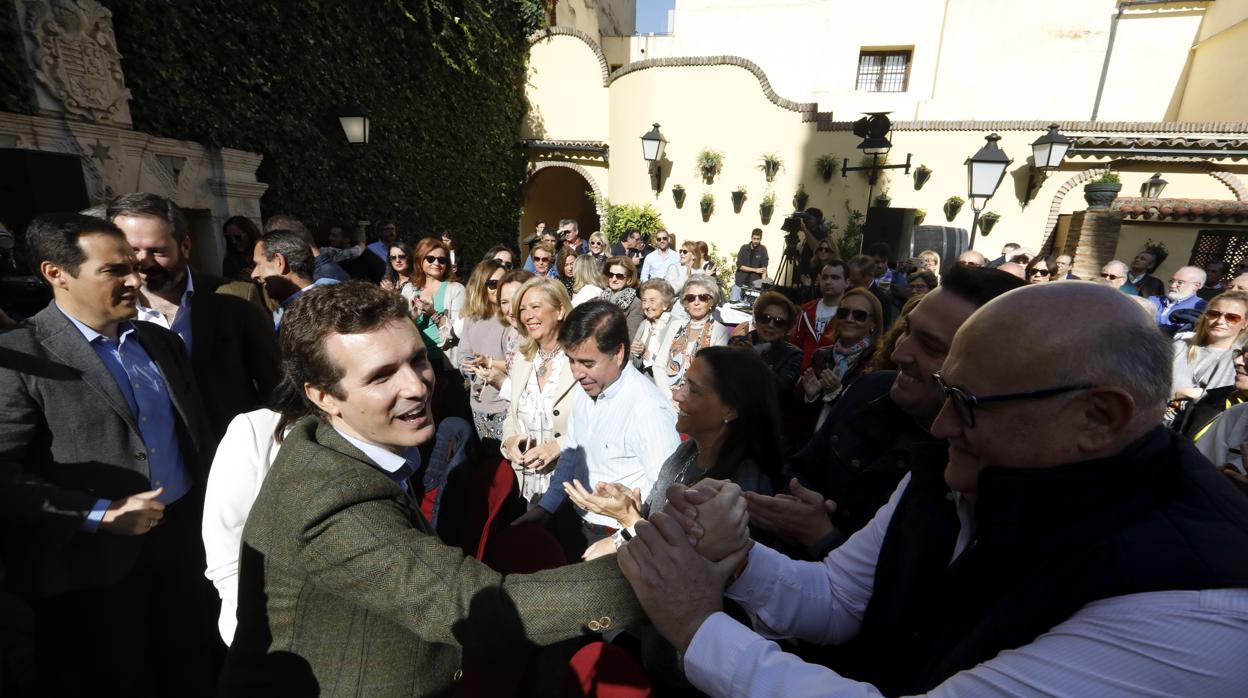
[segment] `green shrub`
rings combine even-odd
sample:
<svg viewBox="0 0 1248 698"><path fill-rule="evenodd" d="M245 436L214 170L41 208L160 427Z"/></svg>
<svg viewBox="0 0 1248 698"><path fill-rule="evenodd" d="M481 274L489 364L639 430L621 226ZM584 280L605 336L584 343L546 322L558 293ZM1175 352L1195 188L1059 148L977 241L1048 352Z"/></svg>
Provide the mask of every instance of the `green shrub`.
<svg viewBox="0 0 1248 698"><path fill-rule="evenodd" d="M601 230L611 243L620 242L627 230L637 228L647 239L653 239L654 234L664 227L657 210L651 204L614 204L604 197L592 197L603 212Z"/></svg>

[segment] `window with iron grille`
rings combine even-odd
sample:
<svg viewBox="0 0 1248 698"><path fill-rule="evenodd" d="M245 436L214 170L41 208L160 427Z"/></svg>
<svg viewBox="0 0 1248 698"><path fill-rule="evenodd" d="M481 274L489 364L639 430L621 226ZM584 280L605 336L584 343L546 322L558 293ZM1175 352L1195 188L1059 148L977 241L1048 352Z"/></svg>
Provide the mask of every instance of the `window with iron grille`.
<svg viewBox="0 0 1248 698"><path fill-rule="evenodd" d="M1217 229L1213 230L1203 230L1199 232L1191 253L1189 264L1203 269L1210 261L1222 261L1226 263L1229 278L1231 272L1242 261L1248 260L1248 229Z"/></svg>
<svg viewBox="0 0 1248 698"><path fill-rule="evenodd" d="M904 92L907 88L911 54L911 50L891 51L870 51L864 50L860 52L856 91L875 92Z"/></svg>

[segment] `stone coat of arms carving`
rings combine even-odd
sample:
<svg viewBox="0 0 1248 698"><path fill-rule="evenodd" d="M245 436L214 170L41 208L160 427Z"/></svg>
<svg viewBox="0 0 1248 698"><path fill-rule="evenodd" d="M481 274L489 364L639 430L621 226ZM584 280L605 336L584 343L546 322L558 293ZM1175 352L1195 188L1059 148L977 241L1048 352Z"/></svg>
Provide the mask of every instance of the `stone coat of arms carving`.
<svg viewBox="0 0 1248 698"><path fill-rule="evenodd" d="M95 0L16 0L22 18L27 59L36 81L40 109L95 122L124 125L131 124L129 108L130 91L126 88L113 29L111 12Z"/></svg>

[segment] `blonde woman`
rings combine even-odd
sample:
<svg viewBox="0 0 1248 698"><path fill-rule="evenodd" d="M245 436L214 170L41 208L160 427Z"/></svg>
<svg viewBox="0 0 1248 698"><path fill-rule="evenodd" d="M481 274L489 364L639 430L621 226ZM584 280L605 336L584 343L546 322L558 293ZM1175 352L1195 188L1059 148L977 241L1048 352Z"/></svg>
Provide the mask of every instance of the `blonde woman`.
<svg viewBox="0 0 1248 698"><path fill-rule="evenodd" d="M572 374L569 362L558 342L558 333L564 319L571 310L570 300L561 283L545 277L534 277L523 283L517 291L511 308L522 339L511 369L511 399L503 426L502 455L510 461L520 486L520 494L532 509L547 490L565 438L573 391L578 385Z"/></svg>
<svg viewBox="0 0 1248 698"><path fill-rule="evenodd" d="M495 361L506 362L506 334L508 327L502 320L496 299L499 285L506 272L502 264L493 260L486 260L476 265L467 284L466 301L463 307L459 349L460 371L471 380L470 406L478 437L502 440L502 427L508 402L500 397L497 388L488 384L480 377L477 369L485 367Z"/></svg>
<svg viewBox="0 0 1248 698"><path fill-rule="evenodd" d="M669 332L658 352L654 373L656 385L669 397L683 384L685 373L696 352L708 346L726 346L730 335L725 326L715 319L712 312L719 303L719 288L714 278L701 274L693 274L683 285L677 297L687 317L674 321L680 324Z"/></svg>
<svg viewBox="0 0 1248 698"><path fill-rule="evenodd" d="M602 232L598 231L590 235L588 241L588 255L598 262L600 267L605 263L610 247L606 238Z"/></svg>
<svg viewBox="0 0 1248 698"><path fill-rule="evenodd" d="M588 254L576 258L573 267L573 293L571 299L572 306L575 307L587 301L597 299L608 285L606 279L602 273L601 262Z"/></svg>
<svg viewBox="0 0 1248 698"><path fill-rule="evenodd" d="M1175 400L1186 398L1196 400L1202 397L1207 390L1232 385L1235 381L1235 369L1232 359L1232 350L1244 344L1245 329L1248 325L1248 291L1228 291L1213 298L1197 322L1193 332L1180 332L1174 336L1174 359L1172 383L1172 393Z"/></svg>
<svg viewBox="0 0 1248 698"><path fill-rule="evenodd" d="M939 280L941 270L940 267L941 260L939 254L933 250L928 249L920 252L917 257L923 261L923 269L935 275Z"/></svg>

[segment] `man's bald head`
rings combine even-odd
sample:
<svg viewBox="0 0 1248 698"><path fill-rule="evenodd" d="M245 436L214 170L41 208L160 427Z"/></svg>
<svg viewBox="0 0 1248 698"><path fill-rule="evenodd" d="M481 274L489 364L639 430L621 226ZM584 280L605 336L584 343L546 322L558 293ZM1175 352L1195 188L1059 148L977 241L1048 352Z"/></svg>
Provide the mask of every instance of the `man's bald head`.
<svg viewBox="0 0 1248 698"><path fill-rule="evenodd" d="M1019 263L1013 262L1006 262L998 267L999 270L1012 275L1020 279L1025 279L1025 267Z"/></svg>
<svg viewBox="0 0 1248 698"><path fill-rule="evenodd" d="M973 426L947 402L933 426L933 434L951 440L950 467L946 475L951 487L972 494L983 467L1041 468L1114 455L1160 422L1170 390L1172 355L1170 342L1128 296L1101 284L1072 282L1029 286L1007 293L981 308L959 328L943 368L946 384L981 398L1066 388L1058 394L1001 401L986 401L975 406ZM1071 332L1070 308L1080 308L1079 330Z"/></svg>
<svg viewBox="0 0 1248 698"><path fill-rule="evenodd" d="M986 262L986 258L979 252L972 250L967 250L960 255L958 259L959 263L964 265L978 267L983 267Z"/></svg>

